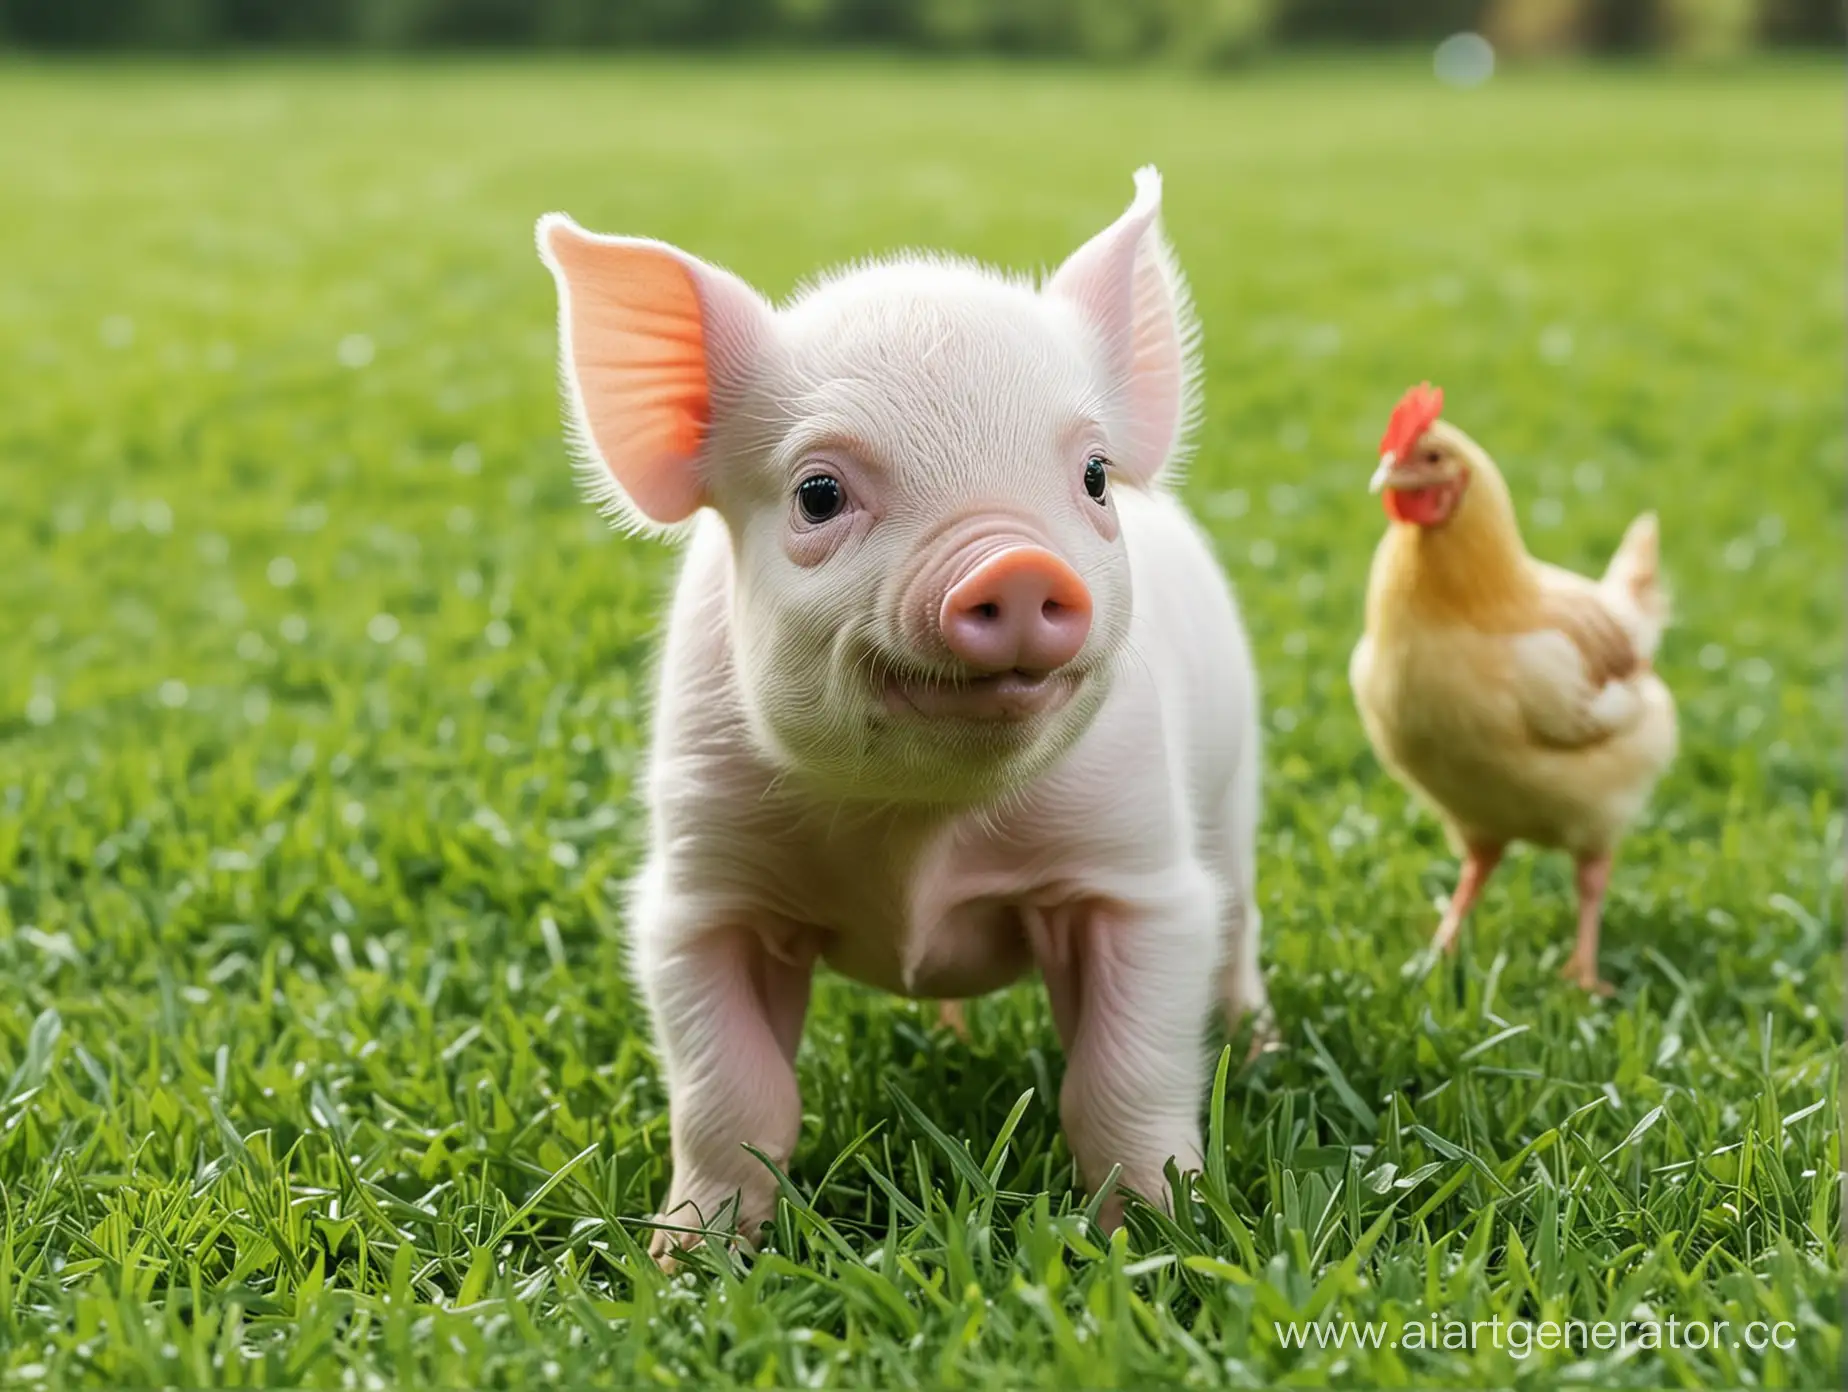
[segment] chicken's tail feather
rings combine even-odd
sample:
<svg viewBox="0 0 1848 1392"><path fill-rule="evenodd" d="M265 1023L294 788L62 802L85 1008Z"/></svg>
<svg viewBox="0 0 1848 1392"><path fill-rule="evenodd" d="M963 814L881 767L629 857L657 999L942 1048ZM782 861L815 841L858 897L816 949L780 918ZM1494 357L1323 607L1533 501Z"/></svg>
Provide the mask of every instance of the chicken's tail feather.
<svg viewBox="0 0 1848 1392"><path fill-rule="evenodd" d="M1604 587L1630 608L1641 622L1641 645L1651 656L1670 617L1670 598L1660 570L1659 523L1655 512L1645 512L1631 523L1615 552L1603 579Z"/></svg>

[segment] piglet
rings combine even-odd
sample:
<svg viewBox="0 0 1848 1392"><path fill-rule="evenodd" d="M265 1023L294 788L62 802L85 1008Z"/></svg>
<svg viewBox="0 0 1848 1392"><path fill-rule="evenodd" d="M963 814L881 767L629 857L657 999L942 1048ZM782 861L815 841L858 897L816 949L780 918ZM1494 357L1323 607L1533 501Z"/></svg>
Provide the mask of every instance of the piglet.
<svg viewBox="0 0 1848 1392"><path fill-rule="evenodd" d="M1072 254L1043 285L949 257L905 256L829 274L778 308L734 275L660 241L590 234L560 213L540 219L536 239L559 290L562 373L572 430L593 492L631 528L685 530L686 551L665 627L647 781L650 844L628 907L635 979L650 1010L670 1101L672 1178L653 1244L659 1259L715 1223L748 1237L773 1213L775 1182L747 1145L787 1162L802 1115L794 1064L816 963L901 996L959 999L997 990L1038 969L1067 1055L1060 1115L1082 1179L1095 1187L1119 1164L1123 1185L1161 1202L1166 1161L1198 1169L1210 1015L1268 1017L1253 880L1260 761L1255 680L1246 636L1223 572L1168 485L1195 406L1197 334L1182 277L1159 226L1160 175L1143 169L1129 210Z"/></svg>

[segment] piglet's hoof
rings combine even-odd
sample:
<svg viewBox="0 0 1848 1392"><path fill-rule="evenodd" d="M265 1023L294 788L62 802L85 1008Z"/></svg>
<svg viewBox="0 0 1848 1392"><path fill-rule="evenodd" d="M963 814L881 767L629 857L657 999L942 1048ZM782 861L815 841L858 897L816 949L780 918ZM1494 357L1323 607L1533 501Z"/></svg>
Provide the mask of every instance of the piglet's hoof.
<svg viewBox="0 0 1848 1392"><path fill-rule="evenodd" d="M938 1024L954 1034L965 1044L971 1040L963 1003L958 1000L943 1000L938 1003Z"/></svg>
<svg viewBox="0 0 1848 1392"><path fill-rule="evenodd" d="M701 1246L712 1236L719 1236L730 1251L755 1251L755 1243L744 1234L760 1232L769 1220L763 1218L741 1224L737 1222L737 1200L733 1198L711 1206L711 1218L704 1218L690 1200L654 1217L655 1228L648 1244L649 1255L665 1273L674 1274L684 1267L683 1254L693 1248Z"/></svg>
<svg viewBox="0 0 1848 1392"><path fill-rule="evenodd" d="M1247 1066L1253 1065L1265 1054L1281 1051L1284 1047L1281 1035L1273 1019L1266 1017L1254 1025L1244 1061Z"/></svg>

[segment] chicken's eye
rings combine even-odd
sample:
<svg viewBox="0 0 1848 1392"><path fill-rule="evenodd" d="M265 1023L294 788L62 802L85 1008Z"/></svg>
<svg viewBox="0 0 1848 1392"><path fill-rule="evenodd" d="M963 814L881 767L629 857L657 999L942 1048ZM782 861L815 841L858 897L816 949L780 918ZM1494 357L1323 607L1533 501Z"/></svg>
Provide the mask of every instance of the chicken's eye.
<svg viewBox="0 0 1848 1392"><path fill-rule="evenodd" d="M1428 449L1423 452L1422 458L1424 463L1435 465L1441 462L1441 455L1439 451L1435 449Z"/></svg>
<svg viewBox="0 0 1848 1392"><path fill-rule="evenodd" d="M1102 456L1093 455L1086 462L1083 480L1084 487L1088 496L1101 505L1104 503L1107 487L1107 462Z"/></svg>

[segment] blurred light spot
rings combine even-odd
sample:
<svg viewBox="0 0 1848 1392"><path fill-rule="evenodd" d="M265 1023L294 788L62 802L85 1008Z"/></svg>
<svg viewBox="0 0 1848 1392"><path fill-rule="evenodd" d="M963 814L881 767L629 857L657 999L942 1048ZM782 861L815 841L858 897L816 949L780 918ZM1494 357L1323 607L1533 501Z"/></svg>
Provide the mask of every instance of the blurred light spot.
<svg viewBox="0 0 1848 1392"><path fill-rule="evenodd" d="M454 447L451 457L451 465L457 472L467 475L474 475L480 471L482 460L481 452L475 443L466 441Z"/></svg>
<svg viewBox="0 0 1848 1392"><path fill-rule="evenodd" d="M550 846L550 859L559 866L567 869L575 867L579 860L579 854L576 848L568 843L556 842Z"/></svg>
<svg viewBox="0 0 1848 1392"><path fill-rule="evenodd" d="M1251 543L1248 555L1251 564L1259 568L1267 568L1276 562L1277 554L1275 545L1266 538L1258 538Z"/></svg>
<svg viewBox="0 0 1848 1392"><path fill-rule="evenodd" d="M1331 356L1338 351L1342 343L1342 332L1339 326L1331 324L1319 324L1311 327L1304 335L1301 341L1301 350L1304 355L1314 358Z"/></svg>
<svg viewBox="0 0 1848 1392"><path fill-rule="evenodd" d="M1538 341L1538 352L1543 360L1552 364L1561 364L1570 359L1574 350L1574 335L1569 326L1555 323L1543 330Z"/></svg>
<svg viewBox="0 0 1848 1392"><path fill-rule="evenodd" d="M1730 570L1743 571L1750 569L1756 558L1756 549L1750 539L1741 537L1735 539L1728 544L1724 552L1724 563Z"/></svg>
<svg viewBox="0 0 1848 1392"><path fill-rule="evenodd" d="M237 350L233 344L223 341L217 341L210 345L205 354L204 360L207 367L215 371L229 371L237 362Z"/></svg>
<svg viewBox="0 0 1848 1392"><path fill-rule="evenodd" d="M406 635L397 643L396 654L399 660L410 666L423 666L426 661L426 650L422 640L415 635Z"/></svg>
<svg viewBox="0 0 1848 1392"><path fill-rule="evenodd" d="M1458 303L1463 299L1465 291L1464 281L1455 276L1445 275L1437 277L1431 284L1430 292L1433 299L1442 304L1451 305Z"/></svg>
<svg viewBox="0 0 1848 1392"><path fill-rule="evenodd" d="M355 800L349 800L342 809L342 820L348 827L358 827L366 821L366 810L363 804Z"/></svg>
<svg viewBox="0 0 1848 1392"><path fill-rule="evenodd" d="M1310 571L1304 573L1299 579L1297 588L1300 597L1306 600L1316 600L1325 592L1325 580L1319 572Z"/></svg>
<svg viewBox="0 0 1848 1392"><path fill-rule="evenodd" d="M1295 711L1287 707L1280 707L1273 712L1272 723L1275 729L1287 733L1294 730L1299 722Z"/></svg>
<svg viewBox="0 0 1848 1392"><path fill-rule="evenodd" d="M1555 528L1563 522L1565 513L1563 505L1558 499L1543 497L1535 501L1531 510L1532 521L1538 527L1545 529Z"/></svg>
<svg viewBox="0 0 1848 1392"><path fill-rule="evenodd" d="M83 529L85 518L84 511L80 506L73 504L66 504L59 507L54 515L55 525L60 533L71 534Z"/></svg>
<svg viewBox="0 0 1848 1392"><path fill-rule="evenodd" d="M1289 515L1294 513L1298 506L1298 497L1297 490L1289 485L1279 484L1271 487L1268 492L1267 499L1269 510L1275 515Z"/></svg>
<svg viewBox="0 0 1848 1392"><path fill-rule="evenodd" d="M1287 451L1299 452L1306 448L1309 438L1308 426L1299 421L1292 421L1284 424L1280 429L1278 438L1280 446Z"/></svg>
<svg viewBox="0 0 1848 1392"><path fill-rule="evenodd" d="M477 571L470 569L459 573L456 580L456 585L459 592L466 597L475 597L481 592L483 585L482 577Z"/></svg>
<svg viewBox="0 0 1848 1392"><path fill-rule="evenodd" d="M239 658L246 662L258 662L264 657L268 649L262 636L254 632L244 632L237 641L236 650Z"/></svg>
<svg viewBox="0 0 1848 1392"><path fill-rule="evenodd" d="M1309 644L1307 634L1300 630L1293 630L1284 637L1281 645L1284 652L1291 656L1300 656L1307 652Z"/></svg>
<svg viewBox="0 0 1848 1392"><path fill-rule="evenodd" d="M102 321L99 332L101 341L106 347L117 350L125 349L133 343L135 335L135 323L128 315L110 315Z"/></svg>
<svg viewBox="0 0 1848 1392"><path fill-rule="evenodd" d="M1765 547L1774 547L1780 544L1786 535L1785 523L1781 517L1775 514L1768 514L1760 519L1756 529L1758 539Z"/></svg>
<svg viewBox="0 0 1848 1392"><path fill-rule="evenodd" d="M337 348L337 358L342 366L355 370L368 366L374 360L375 348L370 336L362 333L353 333L341 339Z"/></svg>
<svg viewBox="0 0 1848 1392"><path fill-rule="evenodd" d="M1716 671L1722 668L1728 659L1725 648L1715 643L1708 643L1702 647L1698 655L1699 666L1708 671Z"/></svg>
<svg viewBox="0 0 1848 1392"><path fill-rule="evenodd" d="M507 647L513 639L510 627L502 619L494 619L486 626L485 637L490 646L498 649Z"/></svg>
<svg viewBox="0 0 1848 1392"><path fill-rule="evenodd" d="M57 640L62 631L60 622L55 615L42 614L34 621L32 632L35 639L42 645L49 645Z"/></svg>
<svg viewBox="0 0 1848 1392"><path fill-rule="evenodd" d="M280 635L290 643L298 644L305 640L309 630L308 624L305 618L299 615L289 615L282 620L279 626Z"/></svg>
<svg viewBox="0 0 1848 1392"><path fill-rule="evenodd" d="M468 507L456 506L451 509L447 517L447 529L456 535L466 535L474 529L474 515Z"/></svg>
<svg viewBox="0 0 1848 1392"><path fill-rule="evenodd" d="M28 721L35 726L43 726L48 724L56 717L57 707L55 699L48 694L41 692L31 697L26 703L25 714Z"/></svg>
<svg viewBox="0 0 1848 1392"><path fill-rule="evenodd" d="M111 506L109 516L111 527L117 531L128 531L137 525L139 518L139 510L133 499L119 498Z"/></svg>
<svg viewBox="0 0 1848 1392"><path fill-rule="evenodd" d="M142 527L151 534L162 535L170 533L173 525L173 514L170 506L160 499L152 499L143 504L141 510Z"/></svg>
<svg viewBox="0 0 1848 1392"><path fill-rule="evenodd" d="M189 693L186 683L178 679L168 679L161 684L157 693L158 699L162 705L172 709L180 708L187 703Z"/></svg>
<svg viewBox="0 0 1848 1392"><path fill-rule="evenodd" d="M1599 465L1591 461L1585 461L1577 465L1573 474L1573 480L1576 487L1580 492L1590 494L1600 492L1604 483L1604 475Z"/></svg>
<svg viewBox="0 0 1848 1392"><path fill-rule="evenodd" d="M276 556L268 564L266 572L269 583L276 588L287 588L295 582L297 575L296 565L289 556Z"/></svg>
<svg viewBox="0 0 1848 1392"><path fill-rule="evenodd" d="M221 564L229 557L229 541L221 534L208 532L198 536L195 545L198 556L204 561L213 565Z"/></svg>
<svg viewBox="0 0 1848 1392"><path fill-rule="evenodd" d="M1207 509L1212 516L1223 519L1236 519L1245 516L1249 512L1250 498L1246 490L1237 488L1213 494L1207 501Z"/></svg>
<svg viewBox="0 0 1848 1392"><path fill-rule="evenodd" d="M371 640L380 644L388 644L394 641L399 635L401 628L399 621L390 613L377 613L369 620L366 631Z"/></svg>
<svg viewBox="0 0 1848 1392"><path fill-rule="evenodd" d="M1735 726L1740 735L1748 735L1756 731L1763 722L1763 712L1754 705L1746 705L1739 709L1735 717Z"/></svg>
<svg viewBox="0 0 1848 1392"><path fill-rule="evenodd" d="M1444 39L1433 53L1433 69L1438 80L1446 85L1462 88L1475 88L1488 81L1494 73L1495 57L1492 45L1482 35L1472 32L1461 32Z"/></svg>
<svg viewBox="0 0 1848 1392"><path fill-rule="evenodd" d="M267 692L259 688L253 688L245 693L242 703L242 712L246 722L253 725L264 724L270 712L270 699Z"/></svg>
<svg viewBox="0 0 1848 1392"><path fill-rule="evenodd" d="M320 530L325 524L328 514L325 504L317 503L309 503L293 509L289 515L286 524L289 530L301 533L310 533Z"/></svg>
<svg viewBox="0 0 1848 1392"><path fill-rule="evenodd" d="M1748 683L1757 686L1770 685L1776 674L1770 664L1762 658L1755 657L1745 662L1741 669L1741 674Z"/></svg>

